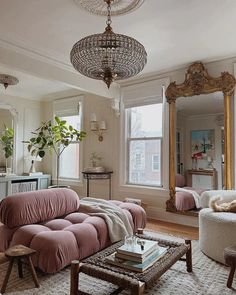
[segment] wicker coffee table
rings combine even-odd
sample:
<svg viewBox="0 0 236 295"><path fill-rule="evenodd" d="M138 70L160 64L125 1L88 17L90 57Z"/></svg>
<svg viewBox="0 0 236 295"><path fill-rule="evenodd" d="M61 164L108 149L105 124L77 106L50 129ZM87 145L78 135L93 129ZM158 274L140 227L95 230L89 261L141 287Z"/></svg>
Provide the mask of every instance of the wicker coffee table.
<svg viewBox="0 0 236 295"><path fill-rule="evenodd" d="M79 282L79 273L82 272L90 276L104 280L113 283L119 287L119 289L111 294L117 294L124 289L130 289L132 295L139 295L143 294L144 290L150 286L168 270L175 263L180 260L186 262L187 272L192 272L192 265L191 242L190 240L185 240L185 243L180 243L161 239L145 235L138 235L139 238L158 241L159 245L168 248L167 253L163 256L148 269L141 273L131 271L108 263L105 258L117 250L117 248L124 244L124 241L120 241L101 251L81 261L73 261L71 267L71 295L84 294L88 295L89 294L78 290ZM184 259L183 256L187 256Z"/></svg>

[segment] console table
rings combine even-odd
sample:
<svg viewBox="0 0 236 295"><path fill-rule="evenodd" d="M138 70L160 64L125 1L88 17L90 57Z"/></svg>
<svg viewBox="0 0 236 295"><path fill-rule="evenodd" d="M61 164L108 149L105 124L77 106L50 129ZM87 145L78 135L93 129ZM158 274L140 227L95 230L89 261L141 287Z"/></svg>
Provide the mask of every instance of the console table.
<svg viewBox="0 0 236 295"><path fill-rule="evenodd" d="M188 186L192 187L192 175L196 175L209 176L211 177L211 181L212 187L213 190L217 190L217 173L216 169L206 170L208 169L192 169L187 171L187 182Z"/></svg>
<svg viewBox="0 0 236 295"><path fill-rule="evenodd" d="M111 178L113 171L99 172L84 172L86 171L82 172L84 177L87 181L87 191L86 196L89 197L89 184L90 180L103 180L108 179L109 181L109 200L111 200Z"/></svg>
<svg viewBox="0 0 236 295"><path fill-rule="evenodd" d="M21 175L1 176L0 179L0 200L11 194L16 193L15 188L17 185L24 184L29 184L27 191L30 190L34 190L47 189L48 187L51 183L51 175L45 174L41 174L43 175L24 176L26 175L19 176Z"/></svg>

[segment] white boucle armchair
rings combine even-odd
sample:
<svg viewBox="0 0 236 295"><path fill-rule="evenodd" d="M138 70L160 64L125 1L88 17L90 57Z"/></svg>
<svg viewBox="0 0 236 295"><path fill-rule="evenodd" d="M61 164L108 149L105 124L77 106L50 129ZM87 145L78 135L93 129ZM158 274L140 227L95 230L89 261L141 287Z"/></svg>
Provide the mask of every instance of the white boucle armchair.
<svg viewBox="0 0 236 295"><path fill-rule="evenodd" d="M205 208L200 211L199 216L199 243L201 251L209 257L221 263L225 264L223 253L224 249L229 246L236 246L236 213L220 212L215 212L209 208Z"/></svg>
<svg viewBox="0 0 236 295"><path fill-rule="evenodd" d="M201 195L200 202L201 208L209 208L209 203L212 198L219 196L221 197L221 202L229 202L236 199L236 190L210 190L208 191L204 191Z"/></svg>

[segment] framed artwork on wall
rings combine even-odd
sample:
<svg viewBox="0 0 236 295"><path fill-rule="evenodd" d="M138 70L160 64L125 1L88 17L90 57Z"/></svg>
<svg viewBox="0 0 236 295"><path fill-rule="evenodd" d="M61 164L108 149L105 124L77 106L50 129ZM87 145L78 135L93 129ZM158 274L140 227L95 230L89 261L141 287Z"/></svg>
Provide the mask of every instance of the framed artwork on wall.
<svg viewBox="0 0 236 295"><path fill-rule="evenodd" d="M191 133L191 157L194 158L198 158L211 157L211 159L215 159L215 133L214 129L210 129L208 130L192 130Z"/></svg>

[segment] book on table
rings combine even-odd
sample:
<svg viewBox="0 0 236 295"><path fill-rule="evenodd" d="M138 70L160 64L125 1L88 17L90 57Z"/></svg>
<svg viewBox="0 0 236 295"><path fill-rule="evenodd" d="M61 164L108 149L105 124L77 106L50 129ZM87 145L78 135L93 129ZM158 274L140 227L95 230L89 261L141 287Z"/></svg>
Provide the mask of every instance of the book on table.
<svg viewBox="0 0 236 295"><path fill-rule="evenodd" d="M139 240L144 242L144 244L143 248L138 244L137 243L131 246L128 246L125 244L118 248L117 249L117 253L131 256L139 258L142 260L152 252L159 247L157 241L147 240L143 240L141 239Z"/></svg>
<svg viewBox="0 0 236 295"><path fill-rule="evenodd" d="M115 256L118 260L119 258L122 259L129 260L141 263L143 263L149 256L150 254L151 256L152 252L148 255L143 257L138 257L126 254L116 252L115 255ZM154 250L152 251L154 251L158 250L156 249Z"/></svg>
<svg viewBox="0 0 236 295"><path fill-rule="evenodd" d="M113 253L107 257L106 256L106 261L111 264L124 268L128 269L133 271L142 272L149 268L150 267L157 261L167 252L167 248L159 246L156 250L152 250L154 251L150 253L142 263L135 261L119 258L116 257L116 252Z"/></svg>

